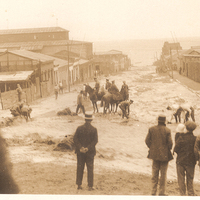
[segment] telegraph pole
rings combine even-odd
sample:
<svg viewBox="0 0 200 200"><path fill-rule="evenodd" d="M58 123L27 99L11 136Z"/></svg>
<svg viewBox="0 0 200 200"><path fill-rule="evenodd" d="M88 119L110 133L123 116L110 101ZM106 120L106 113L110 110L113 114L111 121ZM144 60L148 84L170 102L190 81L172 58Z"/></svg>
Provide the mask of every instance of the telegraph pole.
<svg viewBox="0 0 200 200"><path fill-rule="evenodd" d="M70 75L69 62L69 39L68 41L67 47L68 55L68 90L70 93Z"/></svg>
<svg viewBox="0 0 200 200"><path fill-rule="evenodd" d="M170 49L170 60L171 70L172 80L173 78L173 70L172 63L172 59L171 46Z"/></svg>

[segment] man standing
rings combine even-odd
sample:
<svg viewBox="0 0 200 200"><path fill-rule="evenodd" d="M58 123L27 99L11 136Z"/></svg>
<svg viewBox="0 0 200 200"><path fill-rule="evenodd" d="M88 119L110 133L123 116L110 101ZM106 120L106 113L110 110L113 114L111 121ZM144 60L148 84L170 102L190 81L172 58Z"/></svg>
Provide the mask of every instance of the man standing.
<svg viewBox="0 0 200 200"><path fill-rule="evenodd" d="M63 94L63 85L61 81L59 81L59 92Z"/></svg>
<svg viewBox="0 0 200 200"><path fill-rule="evenodd" d="M74 136L75 152L76 154L77 152L77 166L76 183L78 186L77 190L78 189L82 189L82 184L83 174L85 165L86 163L88 176L88 189L90 190L94 190L93 185L93 175L94 161L94 157L96 154L96 150L95 146L98 142L98 138L97 129L91 125L91 120L92 122L93 118L92 114L85 114L85 124L82 125L77 128Z"/></svg>
<svg viewBox="0 0 200 200"><path fill-rule="evenodd" d="M83 96L83 91L81 90L77 98L77 103L76 114L78 114L79 108L81 108L83 112L84 115L85 113L85 109L83 103L83 99L82 94Z"/></svg>
<svg viewBox="0 0 200 200"><path fill-rule="evenodd" d="M109 79L106 79L106 84L105 89L108 90L109 90L110 86L111 88L111 82L110 84Z"/></svg>
<svg viewBox="0 0 200 200"><path fill-rule="evenodd" d="M97 95L99 93L100 85L100 84L96 77L94 79L95 83L96 81L95 85L94 89L95 89Z"/></svg>
<svg viewBox="0 0 200 200"><path fill-rule="evenodd" d="M18 98L19 103L22 99L22 89L20 85L21 84L17 84L17 89L16 89L18 97Z"/></svg>
<svg viewBox="0 0 200 200"><path fill-rule="evenodd" d="M59 87L56 83L55 85L54 89L55 97L56 101L58 97Z"/></svg>
<svg viewBox="0 0 200 200"><path fill-rule="evenodd" d="M187 191L189 196L194 196L193 182L195 167L196 162L195 153L195 147L194 149L196 137L193 134L193 130L195 130L196 126L195 122L189 121L188 120L185 124L187 131L186 133L181 134L177 140L175 146L174 150L177 154L177 158L176 162L177 172L178 183L179 187L180 195L184 196L186 195L186 191L185 176L186 176L187 187Z"/></svg>
<svg viewBox="0 0 200 200"><path fill-rule="evenodd" d="M123 81L123 85L122 85L121 89L120 93L121 92L124 98L124 100L128 100L129 99L128 86L126 83L126 81Z"/></svg>
<svg viewBox="0 0 200 200"><path fill-rule="evenodd" d="M130 102L126 101L122 101L119 105L119 107L122 111L122 118L124 118L124 115L128 120L130 111L130 106L133 102L133 100L128 101Z"/></svg>
<svg viewBox="0 0 200 200"><path fill-rule="evenodd" d="M170 129L166 127L166 116L164 115L159 115L158 118L158 125L150 127L148 133L146 137L145 142L149 149L148 159L149 158L153 160L152 167L152 195L156 195L159 176L159 171L161 175L160 180L159 195L163 196L167 195L165 193L167 174L168 163L173 157L171 152L172 146L171 130Z"/></svg>

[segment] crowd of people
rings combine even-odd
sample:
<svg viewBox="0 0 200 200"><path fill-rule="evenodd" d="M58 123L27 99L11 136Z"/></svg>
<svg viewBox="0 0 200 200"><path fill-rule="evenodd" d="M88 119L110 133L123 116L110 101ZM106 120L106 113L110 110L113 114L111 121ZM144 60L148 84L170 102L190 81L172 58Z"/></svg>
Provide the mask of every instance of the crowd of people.
<svg viewBox="0 0 200 200"><path fill-rule="evenodd" d="M193 182L196 162L200 165L200 134L197 138L193 133L197 126L194 121L187 121L183 124L179 123L176 129L175 142L173 153L171 152L173 144L171 135L171 131L166 125L166 115L158 115L158 124L149 128L145 141L146 144L149 149L149 153L147 157L153 160L152 165L152 187L151 194L156 196L157 192L158 183L159 181L159 190L158 194L165 197L168 163L169 161L173 159L173 154L175 153L177 154L176 163L177 176L177 180L179 187L180 195L183 196L187 195L192 196L196 196L193 186ZM159 177L159 172L160 174L160 180Z"/></svg>

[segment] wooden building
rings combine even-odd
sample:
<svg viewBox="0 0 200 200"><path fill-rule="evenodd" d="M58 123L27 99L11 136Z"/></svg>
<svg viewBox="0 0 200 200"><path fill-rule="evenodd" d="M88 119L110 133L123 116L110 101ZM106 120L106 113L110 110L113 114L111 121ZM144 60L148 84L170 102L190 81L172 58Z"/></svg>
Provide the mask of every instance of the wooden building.
<svg viewBox="0 0 200 200"><path fill-rule="evenodd" d="M69 31L59 27L47 27L43 28L38 28L20 29L16 29L0 30L0 49L17 50L26 50L44 54L56 57L67 60L70 59L75 60L75 58L91 59L93 56L93 44L90 42L79 41L69 40Z"/></svg>
<svg viewBox="0 0 200 200"><path fill-rule="evenodd" d="M117 72L123 70L127 70L131 65L130 59L129 59L127 55L122 54L122 52L117 50L109 50L111 51L103 52L95 52L94 55L93 61L94 63L96 72L102 74L110 74L114 72Z"/></svg>
<svg viewBox="0 0 200 200"><path fill-rule="evenodd" d="M48 57L48 56L40 54L27 51L17 50L7 51L0 55L0 82L1 94L6 93L10 91L14 91L17 87L17 84L20 84L22 88L26 91L26 99L30 102L36 99L41 97L45 97L49 95L53 92L54 88L54 59ZM19 78L22 76L24 78Z"/></svg>

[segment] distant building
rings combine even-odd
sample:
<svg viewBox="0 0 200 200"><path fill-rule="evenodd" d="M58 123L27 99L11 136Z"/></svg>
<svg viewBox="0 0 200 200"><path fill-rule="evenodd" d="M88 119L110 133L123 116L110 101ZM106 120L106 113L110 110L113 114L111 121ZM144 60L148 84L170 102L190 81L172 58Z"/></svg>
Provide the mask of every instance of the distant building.
<svg viewBox="0 0 200 200"><path fill-rule="evenodd" d="M180 43L173 43L165 42L162 48L162 54L163 56L170 55L170 49L172 51L173 50L177 50L175 51L182 50L182 46L181 48Z"/></svg>
<svg viewBox="0 0 200 200"><path fill-rule="evenodd" d="M79 41L69 40L69 31L59 27L46 27L42 28L36 28L18 29L14 29L0 30L0 49L17 50L27 50L48 55L53 56L67 60L69 59L74 60L76 58L91 59L93 56L93 44L90 42Z"/></svg>
<svg viewBox="0 0 200 200"><path fill-rule="evenodd" d="M94 62L95 69L97 72L98 73L109 74L115 72L117 72L121 70L127 70L131 65L130 58L129 60L128 56L123 54L122 51L114 50L109 50L111 51L103 52L95 52L94 55L93 64Z"/></svg>
<svg viewBox="0 0 200 200"><path fill-rule="evenodd" d="M193 48L183 51L182 54L180 56L181 70L181 74L197 82L200 82L200 47L191 47Z"/></svg>

